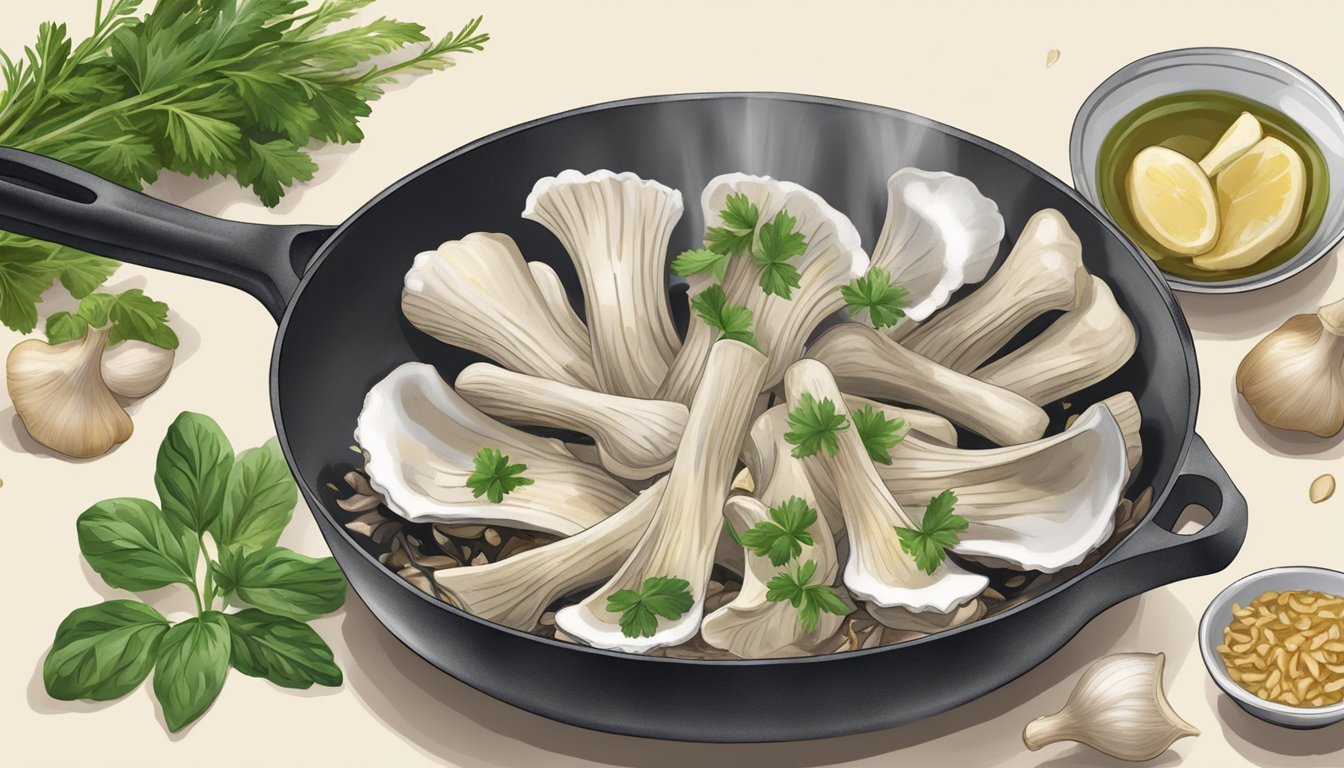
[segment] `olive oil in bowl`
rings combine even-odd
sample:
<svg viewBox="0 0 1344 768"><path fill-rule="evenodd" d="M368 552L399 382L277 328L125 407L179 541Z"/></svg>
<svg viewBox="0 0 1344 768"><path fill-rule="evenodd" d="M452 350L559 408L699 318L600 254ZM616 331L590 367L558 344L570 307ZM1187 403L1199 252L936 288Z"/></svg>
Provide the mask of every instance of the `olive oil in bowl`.
<svg viewBox="0 0 1344 768"><path fill-rule="evenodd" d="M1313 139L1295 122L1273 108L1231 93L1216 91L1190 91L1166 95L1142 105L1119 121L1103 140L1097 159L1098 192L1104 209L1121 228L1163 271L1192 281L1217 282L1261 274L1288 261L1312 239L1325 214L1329 187L1326 161ZM1260 121L1265 136L1279 139L1299 155L1305 167L1306 191L1301 218L1291 237L1254 263L1237 269L1207 270L1196 268L1190 259L1171 254L1144 232L1135 219L1128 200L1126 181L1132 162L1141 150L1154 145L1169 148L1196 161L1205 156L1242 112L1248 112Z"/></svg>

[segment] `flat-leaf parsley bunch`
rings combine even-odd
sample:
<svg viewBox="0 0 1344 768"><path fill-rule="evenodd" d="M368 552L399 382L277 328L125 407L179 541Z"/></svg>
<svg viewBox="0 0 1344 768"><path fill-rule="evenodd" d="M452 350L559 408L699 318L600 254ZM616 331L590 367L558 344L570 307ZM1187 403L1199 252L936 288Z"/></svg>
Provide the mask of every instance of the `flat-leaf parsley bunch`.
<svg viewBox="0 0 1344 768"><path fill-rule="evenodd" d="M196 615L174 624L146 602L122 598L75 610L60 624L42 670L46 691L56 699L111 700L130 693L153 671L152 687L170 731L178 731L201 716L219 695L229 668L291 688L341 685L342 675L326 642L305 622L341 608L346 593L344 577L331 557L312 558L276 545L297 503L297 490L275 439L237 455L216 422L205 416L184 411L173 423L159 449L155 478L160 504L140 498L113 498L95 504L77 518L78 543L87 563L112 587L139 593L180 583L195 596Z"/></svg>
<svg viewBox="0 0 1344 768"><path fill-rule="evenodd" d="M450 67L452 54L479 52L490 36L479 31L480 17L435 42L421 25L384 18L352 26L343 24L374 0L326 0L310 8L306 0L159 0L148 14L137 16L142 0L97 0L93 32L76 45L64 23L43 22L35 42L18 57L0 52L0 144L45 154L135 189L155 180L164 169L205 178L220 173L252 189L266 206L275 206L291 184L312 179L317 167L308 149L315 142L356 143L364 138L357 121L371 113L370 104L402 76ZM34 330L39 296L57 280L78 299L88 295L111 274L116 262L11 234L0 233L0 323L24 334Z"/></svg>

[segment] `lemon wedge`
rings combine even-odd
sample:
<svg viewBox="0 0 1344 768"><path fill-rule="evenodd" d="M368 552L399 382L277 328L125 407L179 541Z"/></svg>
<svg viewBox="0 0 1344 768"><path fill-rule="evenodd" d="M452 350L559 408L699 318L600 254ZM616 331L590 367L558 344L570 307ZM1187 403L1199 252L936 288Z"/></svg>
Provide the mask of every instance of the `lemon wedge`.
<svg viewBox="0 0 1344 768"><path fill-rule="evenodd" d="M1214 246L1219 234L1218 208L1209 177L1193 160L1173 150L1159 146L1150 146L1140 151L1131 164L1127 179L1127 189L1130 207L1139 226L1162 247L1174 254L1191 256L1204 253Z"/></svg>
<svg viewBox="0 0 1344 768"><path fill-rule="evenodd" d="M1254 264L1293 236L1300 223L1306 195L1306 174L1303 160L1294 150L1279 139L1268 137L1261 140L1224 169L1216 179L1217 196L1223 223L1217 242L1212 249L1194 259L1194 267L1207 270L1236 269Z"/></svg>
<svg viewBox="0 0 1344 768"><path fill-rule="evenodd" d="M1202 170L1211 178L1215 176L1259 142L1263 137L1263 130L1259 121L1248 112L1242 112L1214 146L1199 163Z"/></svg>

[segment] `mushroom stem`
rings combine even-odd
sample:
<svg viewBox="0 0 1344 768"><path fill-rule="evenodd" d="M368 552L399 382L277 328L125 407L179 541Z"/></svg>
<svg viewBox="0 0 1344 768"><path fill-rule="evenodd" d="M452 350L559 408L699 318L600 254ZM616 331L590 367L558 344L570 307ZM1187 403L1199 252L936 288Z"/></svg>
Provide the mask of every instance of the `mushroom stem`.
<svg viewBox="0 0 1344 768"><path fill-rule="evenodd" d="M1022 396L941 366L872 329L855 323L845 323L830 329L808 349L808 356L827 365L844 391L866 397L897 401L933 410L1001 445L1009 445L1031 441L1042 436L1050 419L1042 409Z"/></svg>
<svg viewBox="0 0 1344 768"><path fill-rule="evenodd" d="M976 291L912 330L902 338L902 343L911 350L960 373L970 373L1008 343L1035 318L1048 311L1074 309L1086 299L1092 285L1081 259L1081 244L1061 213L1047 208L1031 218L1002 266Z"/></svg>
<svg viewBox="0 0 1344 768"><path fill-rule="evenodd" d="M687 418L687 408L679 403L625 397L586 390L550 380L514 372L486 363L475 363L462 370L455 382L457 393L481 410L506 422L568 429L592 436L597 446L602 466L614 474L627 479L645 479L665 471L670 467Z"/></svg>
<svg viewBox="0 0 1344 768"><path fill-rule="evenodd" d="M570 636L594 646L638 653L687 641L697 632L703 613L705 591L722 525L722 511L736 468L738 455L766 374L767 359L751 346L733 341L721 341L713 346L701 385L694 398L665 491L642 538L616 574L584 600L557 613L556 625ZM623 590L639 591L650 578L674 578L688 581L693 606L675 619L659 619L657 631L651 636L627 636L619 625L620 615L609 610L608 598Z"/></svg>
<svg viewBox="0 0 1344 768"><path fill-rule="evenodd" d="M1339 337L1344 337L1344 298L1342 300L1320 307L1317 314L1324 328L1333 335Z"/></svg>

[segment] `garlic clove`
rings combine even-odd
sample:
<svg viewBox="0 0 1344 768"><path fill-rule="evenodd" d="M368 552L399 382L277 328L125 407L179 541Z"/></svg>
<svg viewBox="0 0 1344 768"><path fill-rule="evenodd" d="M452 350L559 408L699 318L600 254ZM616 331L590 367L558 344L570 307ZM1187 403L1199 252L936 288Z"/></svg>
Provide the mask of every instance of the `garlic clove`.
<svg viewBox="0 0 1344 768"><path fill-rule="evenodd" d="M30 435L42 445L74 458L88 458L101 455L131 436L134 424L102 380L101 365L110 325L102 328L90 328L83 338L55 345L34 339L22 342L12 349L7 360L7 382L9 394Z"/></svg>
<svg viewBox="0 0 1344 768"><path fill-rule="evenodd" d="M1075 741L1122 760L1140 762L1156 758L1180 738L1199 735L1199 730L1182 719L1171 707L1162 688L1162 677L1165 654L1123 653L1105 657L1092 665L1077 683L1064 707L1056 714L1036 719L1026 726L1023 736L1024 744L1033 752L1058 741Z"/></svg>
<svg viewBox="0 0 1344 768"><path fill-rule="evenodd" d="M172 369L175 351L139 340L126 340L107 348L103 354L101 372L105 384L114 394L133 399L147 396L159 388L165 381Z"/></svg>
<svg viewBox="0 0 1344 768"><path fill-rule="evenodd" d="M1321 437L1332 437L1344 429L1344 300L1320 308L1317 315L1299 315L1292 317L1256 345L1239 366L1236 379L1237 388L1262 422L1278 429L1309 432Z"/></svg>

